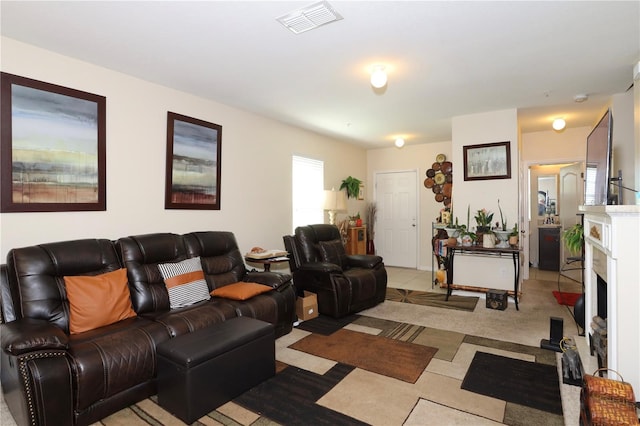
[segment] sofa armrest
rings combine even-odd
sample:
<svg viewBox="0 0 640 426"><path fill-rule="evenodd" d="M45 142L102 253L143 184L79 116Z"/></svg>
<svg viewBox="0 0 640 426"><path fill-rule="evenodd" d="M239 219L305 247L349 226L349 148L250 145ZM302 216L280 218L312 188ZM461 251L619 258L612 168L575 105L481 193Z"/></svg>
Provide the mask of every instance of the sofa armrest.
<svg viewBox="0 0 640 426"><path fill-rule="evenodd" d="M300 265L299 270L308 273L314 273L337 274L342 274L343 272L342 268L338 265L333 263L321 262L315 263L307 263Z"/></svg>
<svg viewBox="0 0 640 426"><path fill-rule="evenodd" d="M291 275L287 274L272 272L259 272L248 272L245 277L243 281L253 282L269 286L276 289L291 281L292 278Z"/></svg>
<svg viewBox="0 0 640 426"><path fill-rule="evenodd" d="M70 425L74 424L72 372L66 350L37 350L16 356L0 350L1 377L2 389L5 401L13 417L18 425L36 425L47 426Z"/></svg>
<svg viewBox="0 0 640 426"><path fill-rule="evenodd" d="M347 255L349 267L356 267L369 269L373 269L377 265L382 262L382 257L375 255Z"/></svg>
<svg viewBox="0 0 640 426"><path fill-rule="evenodd" d="M16 356L30 352L45 350L66 350L68 347L68 336L58 327L46 321L25 318L5 324L0 324L0 343L3 351L14 356Z"/></svg>

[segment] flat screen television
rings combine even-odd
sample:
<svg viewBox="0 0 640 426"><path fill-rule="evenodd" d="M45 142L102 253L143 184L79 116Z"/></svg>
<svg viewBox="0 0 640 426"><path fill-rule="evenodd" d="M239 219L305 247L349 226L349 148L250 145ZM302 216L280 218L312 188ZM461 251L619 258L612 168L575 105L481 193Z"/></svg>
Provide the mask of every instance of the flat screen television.
<svg viewBox="0 0 640 426"><path fill-rule="evenodd" d="M612 139L613 123L611 111L609 108L598 123L587 137L586 163L585 184L585 196L584 201L585 205L604 205L611 204L612 198L610 189L612 146Z"/></svg>

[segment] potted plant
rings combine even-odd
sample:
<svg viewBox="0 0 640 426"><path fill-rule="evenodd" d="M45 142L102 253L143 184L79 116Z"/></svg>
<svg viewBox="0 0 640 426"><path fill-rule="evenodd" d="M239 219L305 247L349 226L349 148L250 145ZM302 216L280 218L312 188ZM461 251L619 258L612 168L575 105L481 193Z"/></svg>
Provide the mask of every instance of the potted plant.
<svg viewBox="0 0 640 426"><path fill-rule="evenodd" d="M505 217L501 209L500 203L498 198L498 202L500 217L500 223L497 223L496 229L494 231L500 241L497 247L502 248L508 248L509 244L508 242L510 233L511 231L507 230L507 222Z"/></svg>
<svg viewBox="0 0 640 426"><path fill-rule="evenodd" d="M347 198L353 198L357 199L359 192L360 185L362 181L356 178L349 176L342 181L340 188L340 190L345 189L347 194Z"/></svg>
<svg viewBox="0 0 640 426"><path fill-rule="evenodd" d="M519 238L518 227L518 223L516 222L513 227L510 234L509 235L509 245L514 246L518 245Z"/></svg>
<svg viewBox="0 0 640 426"><path fill-rule="evenodd" d="M476 230L477 241L480 245L483 240L483 234L491 232L491 225L493 218L493 213L484 209L479 209L474 217L477 225Z"/></svg>
<svg viewBox="0 0 640 426"><path fill-rule="evenodd" d="M470 206L468 206L467 216L467 220L466 224L458 225L458 220L456 217L456 226L461 241L461 245L466 246L471 246L476 239L476 234L471 231L469 226L470 214Z"/></svg>
<svg viewBox="0 0 640 426"><path fill-rule="evenodd" d="M582 252L583 242L584 238L583 231L583 224L576 224L571 227L563 231L562 235L562 239L569 250L572 254L578 254Z"/></svg>

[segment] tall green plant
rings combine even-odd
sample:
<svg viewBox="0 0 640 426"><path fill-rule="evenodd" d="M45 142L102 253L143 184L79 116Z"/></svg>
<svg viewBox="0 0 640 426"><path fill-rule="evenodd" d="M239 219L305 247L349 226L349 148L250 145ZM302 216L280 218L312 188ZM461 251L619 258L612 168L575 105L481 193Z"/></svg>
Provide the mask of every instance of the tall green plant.
<svg viewBox="0 0 640 426"><path fill-rule="evenodd" d="M562 239L569 251L575 254L581 253L583 244L584 237L583 232L583 228L582 224L576 224L562 232Z"/></svg>

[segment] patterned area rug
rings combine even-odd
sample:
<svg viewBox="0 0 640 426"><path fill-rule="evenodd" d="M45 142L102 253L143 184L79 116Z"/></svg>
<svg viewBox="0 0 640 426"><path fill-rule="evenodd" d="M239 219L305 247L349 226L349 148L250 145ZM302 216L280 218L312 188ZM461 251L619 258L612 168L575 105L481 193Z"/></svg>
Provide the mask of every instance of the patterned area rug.
<svg viewBox="0 0 640 426"><path fill-rule="evenodd" d="M445 299L447 295L440 293L391 288L387 288L386 300L401 302L448 309L452 309L473 312L479 299L478 297L473 297L454 295L450 295L448 302Z"/></svg>
<svg viewBox="0 0 640 426"><path fill-rule="evenodd" d="M278 341L276 375L226 404L212 411L194 424L236 426L243 424L258 426L299 425L381 425L388 426L440 424L442 419L459 419L456 424L493 425L564 425L563 414L555 414L514 400L507 395L483 396L496 385L479 381L479 391L466 391L461 386L478 352L500 352L499 363L490 363L491 374L503 377L514 374L512 369L504 368L513 359L505 355L534 360L537 366L543 365L550 372L557 368L555 352L530 346L361 315L355 315L347 320L324 319L317 326L319 331L309 333L298 328ZM157 404L155 396L132 405L95 424L105 426L136 425L171 426L184 424ZM358 346L359 354L353 353L354 360L344 358L339 363L326 358L339 349L329 349L329 353L313 355L296 349L296 345L309 337L319 347L330 342L343 344L352 349ZM388 363L391 369L421 371L420 377L413 383L389 377L375 364L370 371L357 366L359 356L368 356L379 364ZM414 348L409 351L419 353L425 349L430 360L427 365L419 359L401 358L369 343L373 341L389 341L388 348L400 344ZM536 388L558 386L558 376L536 375ZM324 335L330 328L338 328L339 339ZM425 411L415 410L413 421L406 416L419 407L428 407ZM518 389L511 387L510 393L528 392L519 385ZM317 366L327 364L326 370L318 371ZM384 417L389 413L395 413L395 417Z"/></svg>

